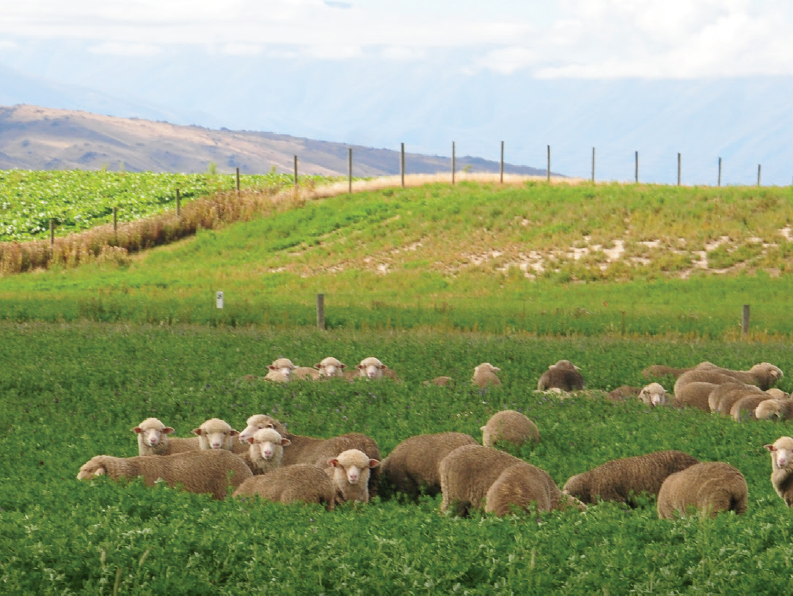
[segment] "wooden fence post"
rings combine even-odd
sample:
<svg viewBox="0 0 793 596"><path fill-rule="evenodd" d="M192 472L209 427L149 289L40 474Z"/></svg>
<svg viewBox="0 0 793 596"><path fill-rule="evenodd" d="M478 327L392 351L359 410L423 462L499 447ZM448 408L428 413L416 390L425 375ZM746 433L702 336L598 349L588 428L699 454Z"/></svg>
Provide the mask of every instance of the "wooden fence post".
<svg viewBox="0 0 793 596"><path fill-rule="evenodd" d="M405 186L405 144L403 141L401 144L400 167L401 181L401 185L403 189Z"/></svg>
<svg viewBox="0 0 793 596"><path fill-rule="evenodd" d="M504 160L505 142L501 141L500 164L500 183L503 184L504 180Z"/></svg>
<svg viewBox="0 0 793 596"><path fill-rule="evenodd" d="M452 144L452 148L451 171L451 184L454 185L455 183L456 158L456 144L453 140Z"/></svg>
<svg viewBox="0 0 793 596"><path fill-rule="evenodd" d="M639 182L639 152L635 150L635 183L638 184Z"/></svg>
<svg viewBox="0 0 793 596"><path fill-rule="evenodd" d="M178 218L180 215L180 191L178 187L176 190L176 212Z"/></svg>
<svg viewBox="0 0 793 596"><path fill-rule="evenodd" d="M113 208L113 224L114 234L117 233L117 213L118 209L116 205Z"/></svg>
<svg viewBox="0 0 793 596"><path fill-rule="evenodd" d="M238 196L240 192L240 168L236 166L236 192Z"/></svg>
<svg viewBox="0 0 793 596"><path fill-rule="evenodd" d="M317 324L318 328L324 330L325 328L324 302L324 294L317 294L316 298L317 320Z"/></svg>
<svg viewBox="0 0 793 596"><path fill-rule="evenodd" d="M748 336L749 332L750 324L750 305L747 304L742 306L742 336L744 337Z"/></svg>
<svg viewBox="0 0 793 596"><path fill-rule="evenodd" d="M547 145L547 182L550 183L551 179L551 149L550 145Z"/></svg>
<svg viewBox="0 0 793 596"><path fill-rule="evenodd" d="M298 188L298 156L294 154L294 186L296 192Z"/></svg>
<svg viewBox="0 0 793 596"><path fill-rule="evenodd" d="M595 163L596 151L594 146L592 149L592 163L591 176L591 180L594 185L595 182Z"/></svg>
<svg viewBox="0 0 793 596"><path fill-rule="evenodd" d="M720 156L718 159L718 180L717 184L719 188L721 186L722 172L722 159Z"/></svg>
<svg viewBox="0 0 793 596"><path fill-rule="evenodd" d="M758 187L761 186L761 164L758 164L757 184Z"/></svg>
<svg viewBox="0 0 793 596"><path fill-rule="evenodd" d="M677 185L680 186L681 184L681 154L682 153L678 152L677 157Z"/></svg>
<svg viewBox="0 0 793 596"><path fill-rule="evenodd" d="M352 194L353 163L353 149L351 146L348 151L348 193Z"/></svg>

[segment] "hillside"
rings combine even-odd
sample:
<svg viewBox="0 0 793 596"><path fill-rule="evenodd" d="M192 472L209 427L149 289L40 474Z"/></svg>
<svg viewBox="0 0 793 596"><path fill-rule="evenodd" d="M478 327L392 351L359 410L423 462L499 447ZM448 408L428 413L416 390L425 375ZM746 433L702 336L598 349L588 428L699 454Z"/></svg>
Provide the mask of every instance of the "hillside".
<svg viewBox="0 0 793 596"><path fill-rule="evenodd" d="M294 172L294 155L298 156L300 173L314 175L348 175L348 145L314 140L267 132L216 130L195 126L182 126L156 121L110 117L81 111L52 109L26 105L0 108L0 169L49 170L53 169L110 170L193 173L206 171L214 163L218 172L233 172L238 166L244 174L266 173L274 167L278 172ZM382 149L354 146L354 176L365 177L399 174L399 149ZM410 173L434 173L451 170L451 158L406 153L406 170ZM500 163L472 157L458 157L457 168L481 172L498 172ZM505 171L510 174L539 175L546 171L535 168L505 164Z"/></svg>

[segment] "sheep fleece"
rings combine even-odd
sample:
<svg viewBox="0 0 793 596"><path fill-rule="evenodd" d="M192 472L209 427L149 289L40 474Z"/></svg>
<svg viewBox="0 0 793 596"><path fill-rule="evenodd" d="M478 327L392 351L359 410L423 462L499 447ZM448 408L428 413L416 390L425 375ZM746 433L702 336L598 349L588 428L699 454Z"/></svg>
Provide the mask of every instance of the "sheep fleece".
<svg viewBox="0 0 793 596"><path fill-rule="evenodd" d="M739 470L728 464L721 462L703 462L671 475L664 481L658 494L657 508L659 519L671 519L678 515L685 515L688 509L692 507L704 514L714 517L721 511L733 511L737 514L746 513L748 506L748 488L745 478Z"/></svg>

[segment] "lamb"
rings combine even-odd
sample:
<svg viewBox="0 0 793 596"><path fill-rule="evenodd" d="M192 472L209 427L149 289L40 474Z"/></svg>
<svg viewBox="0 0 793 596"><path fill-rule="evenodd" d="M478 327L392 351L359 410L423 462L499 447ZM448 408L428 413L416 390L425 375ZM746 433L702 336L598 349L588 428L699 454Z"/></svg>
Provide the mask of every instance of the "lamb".
<svg viewBox="0 0 793 596"><path fill-rule="evenodd" d="M526 489L538 478L542 478L542 487L539 491L540 506L548 503L541 498L543 493L550 496L551 506L559 507L570 502L561 492L545 472L505 452L488 447L477 445L465 445L452 450L441 462L439 468L442 495L441 512L447 512L451 507L459 515L467 515L471 508L483 509L488 507L487 500L490 494L490 510L500 514L508 512L510 503L524 508L530 501L539 498L533 491L527 496ZM490 493L490 489L502 476L505 472L509 472L502 480L499 486ZM525 466L517 470L510 470L520 465Z"/></svg>
<svg viewBox="0 0 793 596"><path fill-rule="evenodd" d="M198 437L199 448L203 450L214 449L221 449L238 453L243 453L247 451L248 446L234 441L233 438L239 435L238 431L232 428L229 424L222 420L217 418L213 418L204 422L197 428L190 431Z"/></svg>
<svg viewBox="0 0 793 596"><path fill-rule="evenodd" d="M359 449L372 459L381 460L380 451L375 440L363 434L357 433L351 433L327 439L298 435L290 433L283 424L267 415L260 414L249 417L247 421L247 427L239 434L243 442L255 432L263 428L273 428L278 431L281 436L291 441L289 448L284 451L281 466L289 466L304 463L317 466L324 469L329 459L348 449ZM369 487L370 497L376 496L379 473L379 469L370 470Z"/></svg>
<svg viewBox="0 0 793 596"><path fill-rule="evenodd" d="M696 381L687 383L678 388L676 384L675 397L673 403L676 407L694 407L702 410L706 412L710 412L709 397L712 391L718 387L718 384L709 382L700 382Z"/></svg>
<svg viewBox="0 0 793 596"><path fill-rule="evenodd" d="M760 404L760 403L769 399L767 394L761 392L757 395L747 395L738 400L732 407L730 411L731 417L737 422L743 421L741 420L747 417L745 412L748 412L748 418L754 420L754 411Z"/></svg>
<svg viewBox="0 0 793 596"><path fill-rule="evenodd" d="M410 500L417 501L421 491L433 497L440 492L439 464L443 458L456 448L465 445L479 445L471 435L457 432L443 432L413 436L399 443L383 461L380 467L381 480L397 492L406 494Z"/></svg>
<svg viewBox="0 0 793 596"><path fill-rule="evenodd" d="M225 498L229 485L235 489L253 474L241 458L225 450L197 450L158 457L140 456L121 458L104 455L95 456L81 467L77 477L80 481L107 474L111 479L143 477L146 486L153 486L160 477L171 487L178 486L189 492L211 494L214 499L221 500Z"/></svg>
<svg viewBox="0 0 793 596"><path fill-rule="evenodd" d="M501 382L495 373L500 372L500 368L493 366L488 361L475 367L472 379L473 383L477 385L480 389L484 389L490 386L501 386Z"/></svg>
<svg viewBox="0 0 793 596"><path fill-rule="evenodd" d="M653 407L664 406L667 404L667 395L666 391L662 385L658 383L651 383L642 388L638 395L638 399L646 405Z"/></svg>
<svg viewBox="0 0 793 596"><path fill-rule="evenodd" d="M326 357L314 366L318 369L321 378L325 379L338 378L343 378L346 365L333 357Z"/></svg>
<svg viewBox="0 0 793 596"><path fill-rule="evenodd" d="M658 493L657 510L660 519L672 519L677 515L685 516L690 508L696 509L700 515L713 518L722 511L733 511L738 515L745 513L748 507L748 488L745 478L739 470L729 464L721 462L702 462L670 475L664 481Z"/></svg>
<svg viewBox="0 0 793 596"><path fill-rule="evenodd" d="M587 507L572 496L562 493L548 473L541 469L525 462L521 462L507 468L502 472L486 493L485 502L485 511L494 513L500 517L509 514L513 508L527 510L533 502L538 511L549 511L573 507L581 511L585 511Z"/></svg>
<svg viewBox="0 0 793 596"><path fill-rule="evenodd" d="M541 376L538 382L537 391L546 391L553 388L566 392L581 390L584 388L584 380L579 368L567 360L561 360L550 366Z"/></svg>
<svg viewBox="0 0 793 596"><path fill-rule="evenodd" d="M599 501L614 501L626 503L634 507L639 506L635 496L644 493L655 497L666 477L697 463L697 459L690 455L680 451L669 450L649 453L644 455L622 458L609 461L588 471L569 478L563 487L562 491L575 497L585 504L593 504Z"/></svg>
<svg viewBox="0 0 793 596"><path fill-rule="evenodd" d="M770 452L772 464L772 469L771 482L777 494L784 500L785 504L789 507L793 506L793 465L790 464L793 459L793 438L786 436L778 438L773 444L763 446Z"/></svg>
<svg viewBox="0 0 793 596"><path fill-rule="evenodd" d="M285 503L292 503L298 501L309 503L324 504L328 511L334 510L336 499L336 490L331 480L324 470L315 466L306 464L300 464L287 467L282 467L272 471L266 475L255 475L243 481L231 496L236 497L257 496L271 501Z"/></svg>
<svg viewBox="0 0 793 596"><path fill-rule="evenodd" d="M347 449L335 457L328 460L329 467L326 472L333 482L336 492L337 502L356 501L368 503L370 497L368 487L370 470L379 466L381 461L370 458L364 453L357 449Z"/></svg>
<svg viewBox="0 0 793 596"><path fill-rule="evenodd" d="M243 459L255 475L265 474L279 468L281 464L285 447L291 444L291 441L282 437L277 431L272 428L267 428L257 431L245 441L250 444L248 451L243 454Z"/></svg>
<svg viewBox="0 0 793 596"><path fill-rule="evenodd" d="M493 415L484 426L479 429L483 432L482 444L487 447L494 447L497 441L507 442L519 447L528 442L540 442L540 434L534 422L521 413L513 410L503 410Z"/></svg>
<svg viewBox="0 0 793 596"><path fill-rule="evenodd" d="M184 438L168 437L175 430L171 427L165 426L158 418L148 418L132 429L137 435L139 456L162 455L168 455L201 449L196 438Z"/></svg>
<svg viewBox="0 0 793 596"><path fill-rule="evenodd" d="M793 400L789 399L766 399L757 406L754 411L754 418L758 420L768 420L775 419L781 421L788 420L793 418Z"/></svg>

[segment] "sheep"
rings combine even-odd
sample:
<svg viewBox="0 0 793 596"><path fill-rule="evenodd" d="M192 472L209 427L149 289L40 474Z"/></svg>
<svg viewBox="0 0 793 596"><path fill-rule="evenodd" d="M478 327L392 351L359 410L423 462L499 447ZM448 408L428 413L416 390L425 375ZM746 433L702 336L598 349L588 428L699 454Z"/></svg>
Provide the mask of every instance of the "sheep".
<svg viewBox="0 0 793 596"><path fill-rule="evenodd" d="M708 383L714 385L718 385L737 382L735 377L710 369L694 369L682 375L676 380L673 391L676 397L686 385L696 383Z"/></svg>
<svg viewBox="0 0 793 596"><path fill-rule="evenodd" d="M371 380L375 380L383 378L383 372L384 364L378 359L374 357L368 357L364 359L357 365L357 369L361 378L367 378Z"/></svg>
<svg viewBox="0 0 793 596"><path fill-rule="evenodd" d="M440 493L440 485L439 464L444 457L458 447L465 445L479 445L471 435L457 432L443 432L413 436L399 443L383 461L380 467L381 480L388 486L392 487L394 491L405 494L413 501L417 500L422 490L431 497Z"/></svg>
<svg viewBox="0 0 793 596"><path fill-rule="evenodd" d="M622 402L626 400L626 398L639 396L639 395L643 388L623 385L607 393L607 398L611 400L611 401Z"/></svg>
<svg viewBox="0 0 793 596"><path fill-rule="evenodd" d="M171 427L165 426L158 418L148 418L132 429L137 435L139 456L162 455L169 455L182 452L199 450L200 446L196 438L186 438L168 437L175 430Z"/></svg>
<svg viewBox="0 0 793 596"><path fill-rule="evenodd" d="M793 459L793 438L788 436L784 436L779 438L772 444L763 445L770 452L772 464L772 469L771 482L777 494L784 500L785 504L789 507L793 506L793 465L790 464Z"/></svg>
<svg viewBox="0 0 793 596"><path fill-rule="evenodd" d="M511 410L503 410L493 415L484 426L479 429L483 432L482 444L487 447L494 447L496 442L503 441L519 446L529 442L540 442L540 434L534 422L521 413Z"/></svg>
<svg viewBox="0 0 793 596"><path fill-rule="evenodd" d="M680 387L676 387L675 395L673 403L676 407L692 407L697 408L709 413L710 412L709 397L712 391L719 386L718 384L709 382L696 382L689 382Z"/></svg>
<svg viewBox="0 0 793 596"><path fill-rule="evenodd" d="M579 368L567 360L561 360L552 365L543 373L538 381L537 391L545 391L549 389L557 388L565 392L581 390L584 388L584 380Z"/></svg>
<svg viewBox="0 0 793 596"><path fill-rule="evenodd" d="M768 388L766 391L772 398L777 399L785 399L790 398L789 394L780 389L775 387Z"/></svg>
<svg viewBox="0 0 793 596"><path fill-rule="evenodd" d="M332 481L323 469L307 464L301 464L278 468L265 475L255 475L243 481L231 496L236 497L258 496L271 501L285 503L292 503L296 501L302 501L308 503L324 504L328 511L334 510L336 499L336 490Z"/></svg>
<svg viewBox="0 0 793 596"><path fill-rule="evenodd" d="M793 400L789 399L775 399L771 398L763 401L754 409L754 418L758 420L765 420L776 419L782 421L793 418Z"/></svg>
<svg viewBox="0 0 793 596"><path fill-rule="evenodd" d="M450 386L454 384L453 378L448 376L440 376L430 380L424 382L424 386Z"/></svg>
<svg viewBox="0 0 793 596"><path fill-rule="evenodd" d="M203 450L216 449L222 449L238 453L245 453L249 447L234 441L233 437L238 436L239 432L231 427L227 422L217 418L213 418L204 422L197 428L190 431L194 434L198 436L199 448Z"/></svg>
<svg viewBox="0 0 793 596"><path fill-rule="evenodd" d="M357 449L348 449L329 459L327 463L330 467L325 471L332 480L336 491L337 502L356 501L368 503L370 496L368 488L368 483L371 469L378 467L381 463L376 459L370 458L363 452Z"/></svg>
<svg viewBox="0 0 793 596"><path fill-rule="evenodd" d="M80 481L107 474L111 479L142 477L147 486L153 486L160 477L171 487L178 486L189 492L198 493L210 493L214 499L223 500L230 485L235 489L253 474L241 458L225 450L198 450L157 457L141 456L121 458L104 455L95 456L81 467L77 477Z"/></svg>
<svg viewBox="0 0 793 596"><path fill-rule="evenodd" d="M677 380L674 387L674 393L678 393L679 387L691 382L708 382L721 384L738 381L750 385L754 385L765 391L782 378L783 374L779 368L769 363L763 363L755 365L748 371L736 371L716 366L709 363L709 366L700 366L681 375Z"/></svg>
<svg viewBox="0 0 793 596"><path fill-rule="evenodd" d="M242 455L245 462L255 475L265 474L280 467L282 460L285 447L291 444L290 440L282 437L274 428L266 428L257 431L245 441L251 445L247 452Z"/></svg>
<svg viewBox="0 0 793 596"><path fill-rule="evenodd" d="M291 369L287 368L281 369L274 369L271 364L268 372L264 378L265 382L266 381L277 383L288 383L291 379Z"/></svg>
<svg viewBox="0 0 793 596"><path fill-rule="evenodd" d="M727 391L717 400L715 412L723 416L730 416L733 405L745 396L762 395L763 391L754 386L744 384L742 388L736 388L732 391Z"/></svg>
<svg viewBox="0 0 793 596"><path fill-rule="evenodd" d="M538 511L548 511L573 507L581 511L585 511L587 507L572 496L562 493L548 473L540 468L524 462L520 462L505 469L492 484L485 495L485 511L494 513L499 516L508 515L514 507L527 510L532 502Z"/></svg>
<svg viewBox="0 0 793 596"><path fill-rule="evenodd" d="M668 476L664 481L658 493L657 510L660 519L673 519L676 515L685 516L690 508L694 508L703 516L712 518L722 511L733 511L738 515L745 513L748 507L748 488L746 480L740 471L727 463L719 462L700 462Z"/></svg>
<svg viewBox="0 0 793 596"><path fill-rule="evenodd" d="M290 378L297 380L320 380L321 376L320 371L315 368L309 367L300 366L295 368L291 373Z"/></svg>
<svg viewBox="0 0 793 596"><path fill-rule="evenodd" d="M642 375L646 378L660 378L669 376L676 379L684 373L694 369L692 368L676 368L664 365L652 365L642 370Z"/></svg>
<svg viewBox="0 0 793 596"><path fill-rule="evenodd" d="M743 397L734 404L730 411L730 416L737 422L743 421L741 419L747 418L751 420L755 420L754 412L757 407L764 401L769 399L768 395L761 391L758 395L747 395ZM748 411L748 416L745 415Z"/></svg>
<svg viewBox="0 0 793 596"><path fill-rule="evenodd" d="M347 365L333 357L326 357L314 366L314 368L318 369L321 378L325 379L338 378L343 378L346 366Z"/></svg>
<svg viewBox="0 0 793 596"><path fill-rule="evenodd" d="M278 431L281 436L291 441L289 448L285 450L281 465L288 466L303 463L325 468L329 459L348 449L359 449L372 459L380 460L380 451L374 439L363 434L357 433L351 433L327 439L317 438L290 433L283 424L267 415L260 414L249 417L247 421L247 427L239 434L243 441L262 428L273 428ZM376 496L379 473L379 469L370 470L369 487L370 497Z"/></svg>
<svg viewBox="0 0 793 596"><path fill-rule="evenodd" d="M585 504L595 504L598 500L623 502L635 507L638 503L635 496L645 493L655 497L666 477L698 463L697 459L690 455L681 451L667 450L642 455L611 460L586 472L570 477L562 488L563 493L572 495Z"/></svg>
<svg viewBox="0 0 793 596"><path fill-rule="evenodd" d="M475 367L472 379L473 383L481 389L484 389L490 386L501 386L501 382L495 373L500 372L500 368L493 366L488 361Z"/></svg>
<svg viewBox="0 0 793 596"><path fill-rule="evenodd" d="M664 406L667 404L667 393L664 387L658 383L650 383L641 389L638 395L638 399L646 405L653 407Z"/></svg>
<svg viewBox="0 0 793 596"><path fill-rule="evenodd" d="M745 392L749 388L757 389L757 388L735 381L718 385L710 394L708 398L708 404L710 411L715 413L719 411L719 406L722 400L739 392Z"/></svg>

